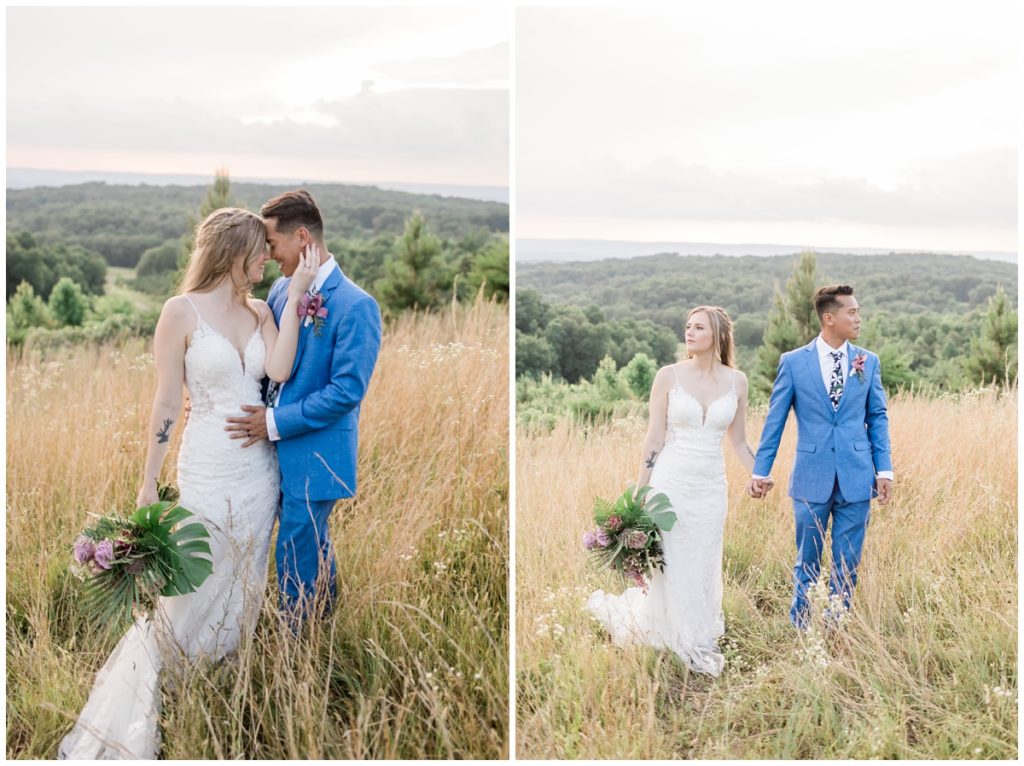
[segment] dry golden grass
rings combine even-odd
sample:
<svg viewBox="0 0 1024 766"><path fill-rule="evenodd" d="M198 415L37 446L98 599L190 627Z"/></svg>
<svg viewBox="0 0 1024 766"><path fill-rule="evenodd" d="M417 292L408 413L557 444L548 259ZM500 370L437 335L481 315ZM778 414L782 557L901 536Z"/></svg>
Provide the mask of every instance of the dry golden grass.
<svg viewBox="0 0 1024 766"><path fill-rule="evenodd" d="M889 404L897 479L895 500L887 506L874 505L854 605L846 630L824 642L817 631L801 638L788 624L794 542L791 502L786 494L796 429L791 421L774 472L778 487L763 503L744 495L746 476L731 453L727 458L730 504L725 536L726 671L716 680L688 672L674 656L642 647L616 648L582 609L588 593L599 587L618 592L624 586L615 575L590 571L580 548L580 534L590 526L593 496L612 497L634 478L645 421L630 418L588 430L563 422L551 433L520 431L517 440L517 755L522 758L1017 758L1016 390L1000 397L992 392L939 399L897 396ZM755 445L764 413L751 413L747 431Z"/></svg>
<svg viewBox="0 0 1024 766"><path fill-rule="evenodd" d="M162 720L164 758L497 758L507 754L508 722L508 534L508 313L506 307L480 303L434 315L405 315L386 331L378 365L362 410L358 497L338 504L330 521L338 559L339 592L336 611L295 639L275 620L276 586L272 586L255 637L226 663L194 667L165 684ZM79 348L48 357L8 355L7 490L7 757L50 758L84 703L96 672L116 640L89 632L77 607L78 583L68 575L69 545L86 522L86 512L128 511L135 498L155 380L145 343L136 341L119 348ZM176 443L165 466L165 480L174 480Z"/></svg>

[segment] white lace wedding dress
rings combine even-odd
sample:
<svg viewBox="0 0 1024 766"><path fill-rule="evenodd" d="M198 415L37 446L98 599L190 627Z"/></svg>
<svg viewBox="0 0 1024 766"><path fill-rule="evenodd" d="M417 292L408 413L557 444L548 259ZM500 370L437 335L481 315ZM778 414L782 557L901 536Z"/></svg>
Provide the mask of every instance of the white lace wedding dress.
<svg viewBox="0 0 1024 766"><path fill-rule="evenodd" d="M665 556L664 572L655 572L646 594L639 588L630 588L618 596L599 590L590 596L586 607L602 623L617 644L636 643L673 650L692 670L717 676L725 665L716 640L724 634L722 569L723 533L727 503L727 492L722 444L724 435L735 415L738 403L734 376L731 390L711 403L706 412L678 381L668 394L666 443L650 475L652 491L666 494L678 519L671 532L663 533Z"/></svg>
<svg viewBox="0 0 1024 766"><path fill-rule="evenodd" d="M241 441L228 438L225 418L241 414L241 404L260 405L266 348L258 331L251 335L242 356L228 339L214 330L200 317L185 357L185 375L192 408L183 435L178 461L179 504L196 515L209 530L213 572L194 594L161 599L153 621L140 620L130 627L98 673L91 694L75 726L59 747L60 759L156 759L159 749L158 721L160 704L159 675L162 667L178 658L194 661L201 657L217 660L235 649L243 635L251 634L264 596L269 542L278 504L279 476L275 449L265 440L243 450Z"/></svg>

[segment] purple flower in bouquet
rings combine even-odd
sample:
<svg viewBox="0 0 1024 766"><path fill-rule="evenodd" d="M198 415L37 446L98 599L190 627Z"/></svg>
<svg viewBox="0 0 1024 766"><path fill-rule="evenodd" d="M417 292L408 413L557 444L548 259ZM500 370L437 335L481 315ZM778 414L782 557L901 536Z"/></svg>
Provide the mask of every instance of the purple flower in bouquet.
<svg viewBox="0 0 1024 766"><path fill-rule="evenodd" d="M582 541L583 547L587 550L592 550L597 547L599 547L597 532L590 530L583 532Z"/></svg>
<svg viewBox="0 0 1024 766"><path fill-rule="evenodd" d="M92 560L95 554L95 545L90 539L82 535L77 538L74 544L74 560L79 564L84 564Z"/></svg>
<svg viewBox="0 0 1024 766"><path fill-rule="evenodd" d="M623 521L621 517L616 515L613 515L608 518L607 523L608 528L613 531L617 531L621 529L623 525Z"/></svg>
<svg viewBox="0 0 1024 766"><path fill-rule="evenodd" d="M94 560L97 566L103 570L109 570L112 565L114 557L114 548L113 543L110 539L105 539L96 545L94 556Z"/></svg>
<svg viewBox="0 0 1024 766"><path fill-rule="evenodd" d="M624 540L626 547L633 549L642 549L647 545L648 539L648 535L643 531L635 528L626 534Z"/></svg>
<svg viewBox="0 0 1024 766"><path fill-rule="evenodd" d="M596 532L596 540L599 546L604 547L608 545L611 541L610 537L606 531L602 529L598 529Z"/></svg>

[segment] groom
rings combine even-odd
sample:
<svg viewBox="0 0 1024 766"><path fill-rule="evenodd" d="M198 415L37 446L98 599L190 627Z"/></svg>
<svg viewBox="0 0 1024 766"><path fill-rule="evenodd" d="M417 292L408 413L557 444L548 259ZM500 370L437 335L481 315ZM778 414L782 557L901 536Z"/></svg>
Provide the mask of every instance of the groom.
<svg viewBox="0 0 1024 766"><path fill-rule="evenodd" d="M849 608L869 517L870 501L875 494L883 504L891 498L893 480L886 403L877 355L849 343L859 337L861 317L852 286L834 285L817 289L813 301L822 332L805 347L782 354L748 490L753 497L762 497L771 487L770 474L790 408L795 411L798 431L795 462L789 489L795 516L797 559L794 568L794 596L789 620L799 629L807 628L809 607L808 592L819 576L826 531L832 521L830 594L841 599L844 610Z"/></svg>
<svg viewBox="0 0 1024 766"><path fill-rule="evenodd" d="M284 276L274 282L267 299L278 325L286 303L288 283L306 246L314 243L320 252L320 267L304 306L312 305L315 317L303 319L292 373L286 383L269 388L266 407L243 406L248 416L229 419L232 438L247 438L245 448L265 437L276 443L281 471L281 498L276 554L277 572L282 610L295 618L306 614L318 592L323 591L329 605L335 593L335 560L328 532L328 518L336 500L353 496L356 490L356 465L359 410L373 371L381 340L381 317L376 301L348 279L325 247L322 216L311 194L301 189L281 194L262 205L261 213L266 223L271 257L278 263Z"/></svg>

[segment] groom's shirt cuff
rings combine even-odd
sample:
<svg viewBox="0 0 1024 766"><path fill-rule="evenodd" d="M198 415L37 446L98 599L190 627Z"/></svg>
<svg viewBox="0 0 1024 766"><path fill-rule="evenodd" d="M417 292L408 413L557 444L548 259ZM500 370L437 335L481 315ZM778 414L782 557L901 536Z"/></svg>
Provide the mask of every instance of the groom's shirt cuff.
<svg viewBox="0 0 1024 766"><path fill-rule="evenodd" d="M276 422L274 416L274 412L273 408L267 408L266 411L267 436L270 441L277 441L281 439L280 434L276 426Z"/></svg>
<svg viewBox="0 0 1024 766"><path fill-rule="evenodd" d="M878 471L876 474L876 478L883 479L894 480L894 471Z"/></svg>
<svg viewBox="0 0 1024 766"><path fill-rule="evenodd" d="M752 474L751 477L754 480L761 480L766 479L771 477L768 476L762 476L754 474Z"/></svg>

